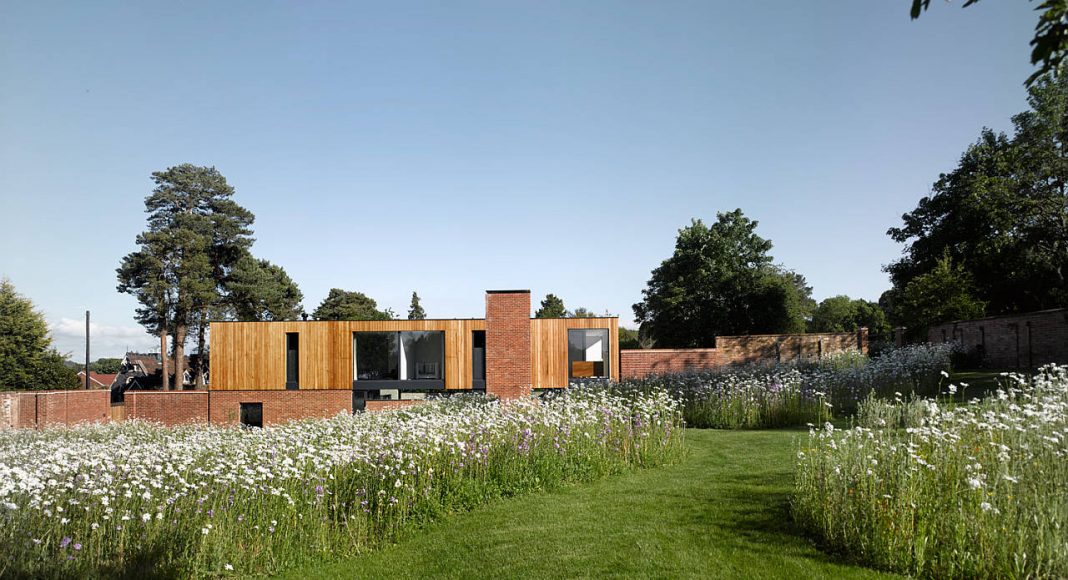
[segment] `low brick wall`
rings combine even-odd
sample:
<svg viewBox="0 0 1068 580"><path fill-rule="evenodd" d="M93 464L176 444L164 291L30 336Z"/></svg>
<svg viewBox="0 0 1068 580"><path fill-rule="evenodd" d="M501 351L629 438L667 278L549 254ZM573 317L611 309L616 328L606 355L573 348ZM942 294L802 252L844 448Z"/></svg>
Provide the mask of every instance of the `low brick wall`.
<svg viewBox="0 0 1068 580"><path fill-rule="evenodd" d="M107 422L110 416L110 392L105 390L77 391L12 392L0 394L0 428L36 428L59 425L70 425L89 422Z"/></svg>
<svg viewBox="0 0 1068 580"><path fill-rule="evenodd" d="M400 409L427 402L424 400L367 400L365 406L365 411L372 412L386 411L391 410Z"/></svg>
<svg viewBox="0 0 1068 580"><path fill-rule="evenodd" d="M285 390L271 391L260 390L256 391L211 391L210 402L210 420L212 424L231 425L240 423L240 403L263 403L263 425L277 424L299 419L331 417L341 412L352 413L352 390Z"/></svg>
<svg viewBox="0 0 1068 580"><path fill-rule="evenodd" d="M125 419L152 421L170 426L191 423L204 423L208 421L209 391L127 391L125 395Z"/></svg>
<svg viewBox="0 0 1068 580"><path fill-rule="evenodd" d="M1068 309L1063 308L1015 315L1001 316L965 321L958 321L931 327L928 332L928 341L936 343L958 340L969 352L982 352L985 365L992 368L1033 368L1049 363L1068 364Z"/></svg>
<svg viewBox="0 0 1068 580"><path fill-rule="evenodd" d="M675 373L691 369L713 368L723 365L721 353L715 348L707 349L660 349L626 350L620 351L620 370L622 379L639 378L653 374Z"/></svg>
<svg viewBox="0 0 1068 580"><path fill-rule="evenodd" d="M673 373L701 369L710 369L726 365L745 364L760 362L779 362L797 359L818 359L831 354L852 350L868 351L868 333L865 327L856 332L840 333L728 336L716 337L716 348L625 350L620 351L620 366L622 379L645 377L652 374Z"/></svg>

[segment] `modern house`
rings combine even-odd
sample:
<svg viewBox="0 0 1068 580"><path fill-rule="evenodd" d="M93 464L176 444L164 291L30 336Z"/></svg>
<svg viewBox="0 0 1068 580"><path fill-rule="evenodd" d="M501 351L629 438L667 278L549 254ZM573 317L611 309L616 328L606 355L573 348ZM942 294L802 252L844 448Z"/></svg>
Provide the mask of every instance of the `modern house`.
<svg viewBox="0 0 1068 580"><path fill-rule="evenodd" d="M211 415L222 413L246 423L275 422L283 417L317 414L324 409L363 409L368 401L421 399L429 393L476 391L511 399L537 390L565 388L575 381L620 378L618 317L586 318L532 319L529 290L487 291L485 319L350 321L216 322L210 326ZM293 407L314 407L301 412Z"/></svg>

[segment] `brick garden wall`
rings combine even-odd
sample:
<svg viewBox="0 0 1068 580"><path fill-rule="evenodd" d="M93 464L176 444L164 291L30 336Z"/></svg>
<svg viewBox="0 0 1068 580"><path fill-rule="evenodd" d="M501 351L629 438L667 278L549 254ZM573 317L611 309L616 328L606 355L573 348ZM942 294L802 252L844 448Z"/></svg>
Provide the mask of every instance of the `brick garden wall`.
<svg viewBox="0 0 1068 580"><path fill-rule="evenodd" d="M290 391L281 390L277 391L210 391L210 420L212 424L231 425L240 423L240 403L263 403L263 425L277 424L299 419L332 417L340 412L352 413L352 390L296 390Z"/></svg>
<svg viewBox="0 0 1068 580"><path fill-rule="evenodd" d="M621 375L622 379L639 378L653 374L660 374L681 372L689 369L718 367L723 364L720 352L714 348L707 349L660 349L626 350L620 351L620 363Z"/></svg>
<svg viewBox="0 0 1068 580"><path fill-rule="evenodd" d="M188 423L205 423L208 419L209 395L208 391L127 391L125 395L125 418L159 422L164 425L170 426Z"/></svg>
<svg viewBox="0 0 1068 580"><path fill-rule="evenodd" d="M726 365L784 361L796 359L817 359L827 355L850 350L868 351L867 328L854 333L835 333L732 336L721 336L716 339L717 348L691 349L670 349L624 350L620 352L621 374L623 378L638 378L654 374L674 373L689 370L714 368Z"/></svg>
<svg viewBox="0 0 1068 580"><path fill-rule="evenodd" d="M1022 314L953 322L930 327L927 341L936 343L958 340L969 352L983 352L983 363L990 368L1032 368L1049 363L1068 364L1068 310L1063 308Z"/></svg>
<svg viewBox="0 0 1068 580"><path fill-rule="evenodd" d="M529 291L489 291L486 295L486 393L498 396L502 399L511 399L529 395L532 389L531 324L530 320L531 302Z"/></svg>
<svg viewBox="0 0 1068 580"><path fill-rule="evenodd" d="M110 392L105 390L78 391L53 391L0 393L0 427L30 428L60 425L71 425L88 422L107 422L110 417Z"/></svg>

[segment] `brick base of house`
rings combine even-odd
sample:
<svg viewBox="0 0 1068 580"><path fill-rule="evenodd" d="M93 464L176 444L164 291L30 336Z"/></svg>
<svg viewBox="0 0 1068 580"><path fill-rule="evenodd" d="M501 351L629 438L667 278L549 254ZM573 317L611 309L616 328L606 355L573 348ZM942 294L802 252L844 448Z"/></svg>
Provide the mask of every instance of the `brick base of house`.
<svg viewBox="0 0 1068 580"><path fill-rule="evenodd" d="M221 425L234 425L240 422L240 403L263 403L263 425L277 424L300 419L331 417L341 412L352 413L352 392L348 390L302 390L284 391L278 390L264 391L210 391L210 423Z"/></svg>

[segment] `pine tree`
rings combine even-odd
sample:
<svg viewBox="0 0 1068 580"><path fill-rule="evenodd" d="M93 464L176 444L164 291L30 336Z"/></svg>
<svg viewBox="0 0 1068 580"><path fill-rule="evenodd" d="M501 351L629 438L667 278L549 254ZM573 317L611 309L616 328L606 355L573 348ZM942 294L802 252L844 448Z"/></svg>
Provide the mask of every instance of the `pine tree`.
<svg viewBox="0 0 1068 580"><path fill-rule="evenodd" d="M413 291L408 317L409 320L423 320L426 318L426 314L420 303L419 295Z"/></svg>

